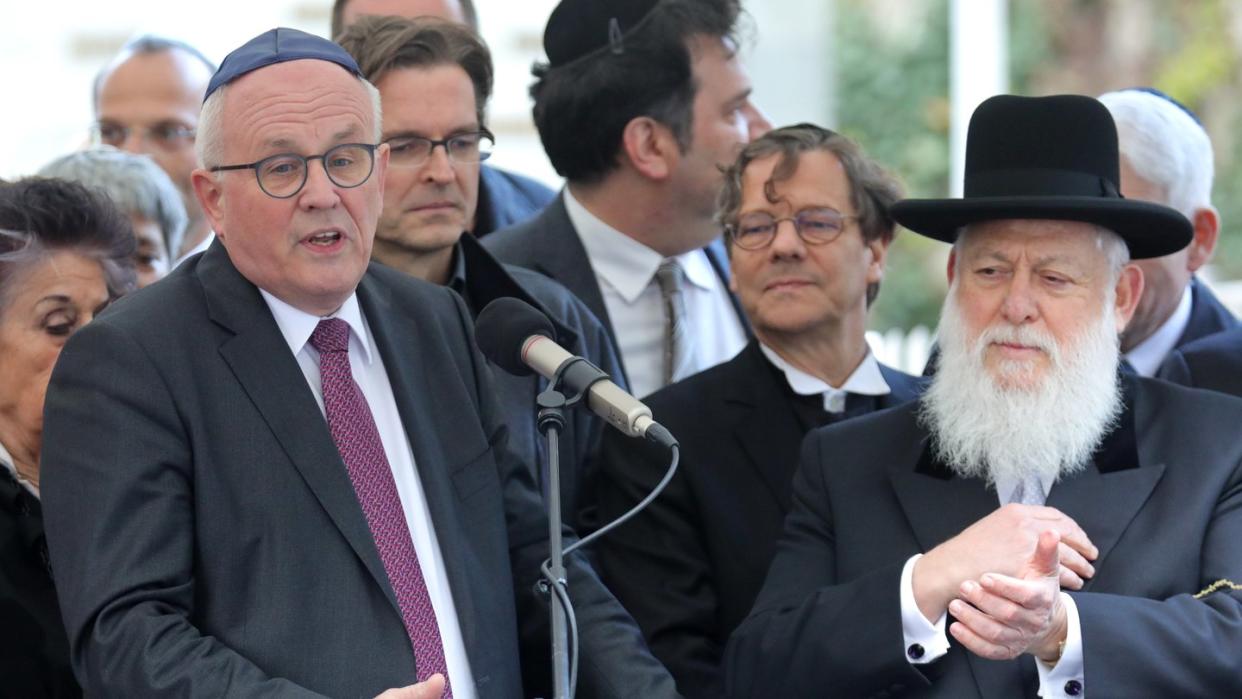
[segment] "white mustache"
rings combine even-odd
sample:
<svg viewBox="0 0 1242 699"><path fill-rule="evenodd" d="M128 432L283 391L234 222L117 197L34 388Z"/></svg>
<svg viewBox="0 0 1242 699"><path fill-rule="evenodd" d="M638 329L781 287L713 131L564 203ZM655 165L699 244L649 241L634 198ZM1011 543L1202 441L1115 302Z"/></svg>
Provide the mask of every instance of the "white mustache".
<svg viewBox="0 0 1242 699"><path fill-rule="evenodd" d="M1061 355L1060 348L1056 340L1048 333L1028 325L1020 326L1002 324L990 326L983 331L976 340L973 347L973 351L981 354L990 344L1014 344L1036 348L1048 355L1053 366L1061 366Z"/></svg>

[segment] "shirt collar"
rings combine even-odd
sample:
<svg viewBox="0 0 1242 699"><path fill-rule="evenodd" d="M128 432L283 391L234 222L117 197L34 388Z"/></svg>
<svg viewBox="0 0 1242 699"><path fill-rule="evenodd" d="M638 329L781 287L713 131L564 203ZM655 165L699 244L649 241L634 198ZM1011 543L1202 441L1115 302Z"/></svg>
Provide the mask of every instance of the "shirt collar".
<svg viewBox="0 0 1242 699"><path fill-rule="evenodd" d="M569 187L564 190L564 200L568 216L577 231L594 271L616 290L626 303L633 303L652 280L664 256L606 223L590 212L574 197ZM703 289L712 289L714 272L701 250L694 250L675 257L685 273L688 282Z"/></svg>
<svg viewBox="0 0 1242 699"><path fill-rule="evenodd" d="M356 293L352 293L337 311L327 316L322 317L307 313L284 302L260 287L260 293L269 307L276 322L293 355L297 356L307 344L319 321L324 318L341 318L351 327L351 335L363 352L362 360L369 365L373 360L373 354Z"/></svg>
<svg viewBox="0 0 1242 699"><path fill-rule="evenodd" d="M850 393L873 396L888 395L891 391L880 370L878 362L868 348L863 360L840 387L834 387L821 379L793 366L765 344L760 343L760 349L770 362L783 372L791 389L798 395L823 395L825 410L836 413L842 412L845 408L845 396Z"/></svg>
<svg viewBox="0 0 1242 699"><path fill-rule="evenodd" d="M453 290L464 296L468 287L467 268L463 247L459 239L458 243L454 245L448 286ZM463 237L470 234L466 233Z"/></svg>
<svg viewBox="0 0 1242 699"><path fill-rule="evenodd" d="M16 469L14 462L10 454L3 444L0 444L0 466L11 472L16 482L33 495L37 500L40 496L39 488L32 483L21 476Z"/></svg>
<svg viewBox="0 0 1242 699"><path fill-rule="evenodd" d="M1191 289L1189 283L1184 290L1182 297L1174 311L1169 317L1152 335L1128 352L1125 357L1140 376L1150 377L1154 375L1169 352L1173 350L1189 322L1193 305Z"/></svg>

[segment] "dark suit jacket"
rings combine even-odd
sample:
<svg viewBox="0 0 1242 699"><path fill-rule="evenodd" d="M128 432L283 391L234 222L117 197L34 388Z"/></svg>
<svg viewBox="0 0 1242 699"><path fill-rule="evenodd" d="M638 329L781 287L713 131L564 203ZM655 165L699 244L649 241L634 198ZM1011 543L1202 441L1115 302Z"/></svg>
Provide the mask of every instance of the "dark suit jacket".
<svg viewBox="0 0 1242 699"><path fill-rule="evenodd" d="M69 649L48 563L41 504L39 500L23 488L4 466L0 464L0 696L29 699L81 697L81 691L74 680L69 659Z"/></svg>
<svg viewBox="0 0 1242 699"><path fill-rule="evenodd" d="M1242 328L1234 328L1190 343L1171 353L1162 366L1158 375L1162 378L1183 385L1228 393L1237 396L1242 396Z"/></svg>
<svg viewBox="0 0 1242 699"><path fill-rule="evenodd" d="M482 237L499 229L518 224L532 217L556 198L556 191L528 177L494 167L485 163L481 166L478 197L473 234L477 237Z"/></svg>
<svg viewBox="0 0 1242 699"><path fill-rule="evenodd" d="M414 659L390 585L343 463L301 371L256 287L241 276L219 243L159 283L122 299L69 340L54 371L46 402L42 476L48 539L76 673L89 696L371 696L415 679ZM358 298L387 369L443 556L475 682L481 697L519 697L547 679L546 608L532 588L546 545L546 516L527 467L510 457L487 365L474 346L469 315L457 294L373 264L357 287ZM578 611L583 695L626 697L670 694L671 679L643 647L638 631L584 561L574 556L568 577Z"/></svg>
<svg viewBox="0 0 1242 699"><path fill-rule="evenodd" d="M654 653L672 671L682 695L716 697L723 693L722 654L729 635L750 610L762 584L790 503L791 481L803 436L825 416L819 397L797 397L781 371L769 362L754 340L734 359L664 388L645 399L656 418L678 438L682 448L679 469L667 488L648 508L599 543L598 559L606 582L639 623ZM606 436L599 494L602 519L610 520L627 511L653 490L668 469L667 457L642 451L642 443L611 433ZM866 400L860 413L895 406L915 398L922 386L914 377L880 366L891 394Z"/></svg>
<svg viewBox="0 0 1242 699"><path fill-rule="evenodd" d="M568 216L562 193L536 216L524 223L500 231L484 239L484 245L502 262L535 270L559 282L579 297L604 325L614 345L618 347L617 332L607 311L598 281L577 232ZM729 273L727 258L722 241L718 240L704 249L711 265L727 288ZM737 298L730 293L729 298L740 321L749 335L750 330Z"/></svg>
<svg viewBox="0 0 1242 699"><path fill-rule="evenodd" d="M819 430L807 439L794 483L794 504L755 610L733 635L726 658L730 692L736 696L818 697L823 696L1034 697L1039 680L1031 656L1003 662L983 660L954 643L947 655L919 671L904 656L899 597L900 573L905 560L950 538L998 507L997 494L978 480L955 477L927 451L927 435L916 419L916 403ZM1089 695L1099 697L1242 696L1238 649L1242 647L1242 593L1223 589L1197 600L1193 596L1219 579L1242 580L1242 439L1235 437L1242 420L1242 401L1223 395L1194 391L1160 381L1125 376L1127 410L1085 471L1054 484L1046 503L1075 519L1099 549L1095 576L1073 597L1079 610L1084 646L1084 681Z"/></svg>
<svg viewBox="0 0 1242 699"><path fill-rule="evenodd" d="M1238 326L1239 324L1236 318L1198 278L1194 277L1191 281L1192 303L1190 320L1175 346L1179 348L1191 342Z"/></svg>
<svg viewBox="0 0 1242 699"><path fill-rule="evenodd" d="M465 234L457 244L450 287L462 295L473 318L492 301L502 297L518 298L542 311L553 322L557 342L573 354L584 357L614 378L615 382L624 387L623 372L618 355L602 325L578 298L558 283L536 272L521 267L502 265L471 236ZM581 498L581 493L592 493L604 423L589 410L577 409L566 413L566 424L560 439L561 468L560 479L564 521L582 531L593 529L596 519L593 505L588 505L579 513L580 506L595 498ZM534 467L536 480L546 495L547 459L545 440L538 432L536 398L549 382L533 373L516 377L491 364L503 415L510 426L510 450L525 463Z"/></svg>

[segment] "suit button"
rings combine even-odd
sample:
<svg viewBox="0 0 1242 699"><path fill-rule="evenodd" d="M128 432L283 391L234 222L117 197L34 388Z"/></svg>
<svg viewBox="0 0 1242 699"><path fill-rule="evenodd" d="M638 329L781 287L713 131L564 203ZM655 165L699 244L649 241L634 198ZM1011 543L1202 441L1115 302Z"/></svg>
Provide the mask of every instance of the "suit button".
<svg viewBox="0 0 1242 699"><path fill-rule="evenodd" d="M1068 680L1064 686L1065 693L1070 696L1079 696L1082 692L1082 684L1076 680Z"/></svg>
<svg viewBox="0 0 1242 699"><path fill-rule="evenodd" d="M925 654L925 648L916 642L908 647L907 652L908 657L913 660L920 660Z"/></svg>

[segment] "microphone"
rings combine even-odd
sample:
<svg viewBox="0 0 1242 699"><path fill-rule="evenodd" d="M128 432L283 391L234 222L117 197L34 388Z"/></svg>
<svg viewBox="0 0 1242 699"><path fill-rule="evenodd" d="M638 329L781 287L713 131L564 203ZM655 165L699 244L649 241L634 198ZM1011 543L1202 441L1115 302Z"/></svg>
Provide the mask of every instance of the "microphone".
<svg viewBox="0 0 1242 699"><path fill-rule="evenodd" d="M670 432L653 420L651 410L608 378L607 374L584 358L575 356L554 341L555 332L551 322L543 313L521 300L513 297L501 297L490 302L478 316L475 327L477 344L488 359L509 373L520 376L528 375L533 371L552 381L559 379L562 387L567 393L584 395L589 409L628 436L642 437L666 446L677 443Z"/></svg>

